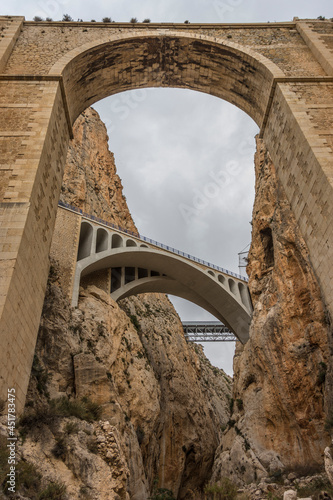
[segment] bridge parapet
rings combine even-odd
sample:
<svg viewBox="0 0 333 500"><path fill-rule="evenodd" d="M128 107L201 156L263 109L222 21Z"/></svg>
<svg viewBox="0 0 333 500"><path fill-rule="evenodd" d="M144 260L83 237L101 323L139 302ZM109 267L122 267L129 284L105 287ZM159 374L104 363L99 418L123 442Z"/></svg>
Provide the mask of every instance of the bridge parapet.
<svg viewBox="0 0 333 500"><path fill-rule="evenodd" d="M182 323L184 331L185 337L188 341L193 342L235 342L237 338L223 323L214 321L187 321Z"/></svg>

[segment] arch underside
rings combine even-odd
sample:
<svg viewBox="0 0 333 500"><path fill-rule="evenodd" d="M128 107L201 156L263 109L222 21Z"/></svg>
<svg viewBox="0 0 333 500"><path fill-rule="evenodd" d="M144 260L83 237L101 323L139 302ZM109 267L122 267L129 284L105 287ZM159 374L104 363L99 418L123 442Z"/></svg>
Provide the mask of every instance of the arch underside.
<svg viewBox="0 0 333 500"><path fill-rule="evenodd" d="M240 293L233 293L227 288L228 280L224 286L217 278L212 276L206 271L193 263L179 257L160 250L156 250L149 248L128 247L119 248L93 255L77 263L76 282L76 293L78 293L78 286L81 278L97 271L108 269L135 268L148 269L159 272L159 276L150 276L146 278L137 279L122 285L115 291L111 295L116 301L131 295L151 292L168 293L188 300L205 309L231 329L243 344L248 340L249 325L251 320L251 312L244 306ZM239 281L240 286L245 287L243 283ZM72 304L75 305L75 297Z"/></svg>
<svg viewBox="0 0 333 500"><path fill-rule="evenodd" d="M231 328L223 314L219 311L202 296L196 293L188 287L173 279L166 276L155 276L153 277L145 278L133 281L125 285L115 292L111 293L111 297L115 300L118 301L131 296L146 293L161 293L173 295L189 301L204 309L226 325L230 330Z"/></svg>
<svg viewBox="0 0 333 500"><path fill-rule="evenodd" d="M55 65L51 72L62 72L72 122L89 106L101 99L119 92L137 88L160 87L186 88L207 93L226 100L235 105L250 115L260 127L267 105L269 92L274 76L281 76L282 72L270 61L258 54L252 54L243 47L216 41L207 37L171 32L167 34L157 34L149 36L131 35L107 42L96 43L86 49L82 48L80 54L67 55L65 61Z"/></svg>

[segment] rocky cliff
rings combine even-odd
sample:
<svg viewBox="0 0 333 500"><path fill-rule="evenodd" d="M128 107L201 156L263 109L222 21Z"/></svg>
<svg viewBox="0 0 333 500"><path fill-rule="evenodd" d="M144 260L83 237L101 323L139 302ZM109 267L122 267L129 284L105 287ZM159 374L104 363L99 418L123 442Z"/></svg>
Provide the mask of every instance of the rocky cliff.
<svg viewBox="0 0 333 500"><path fill-rule="evenodd" d="M215 451L228 420L231 395L231 379L223 371L213 367L205 357L201 347L188 344L185 340L180 320L166 295L148 294L126 299L117 305L106 292L90 282L81 289L79 307L73 310L61 287L61 262L52 261L25 412L21 425L21 433L24 438L19 448L19 468L30 471L30 481L22 472L19 487L24 498L37 498L37 492L43 490L42 498L146 500L161 487L171 490L175 498L186 499L201 491L210 475ZM62 200L129 229L135 228L122 193L120 180L116 173L112 154L108 151L106 131L96 112L90 108L75 122L75 137L70 147L62 193ZM59 492L59 497L52 497L52 488Z"/></svg>
<svg viewBox="0 0 333 500"><path fill-rule="evenodd" d="M252 241L248 265L249 283L254 309L249 342L244 346L238 345L234 361L233 412L229 427L224 435L216 456L213 479L217 479L223 471L240 484L271 474L276 474L285 469L319 468L323 466L323 451L329 440L325 424L332 400L330 379L327 375L330 362L329 340L332 336L329 320L311 264L307 249L282 188L276 176L275 169L262 141L258 139L255 161L256 179L256 195L253 213Z"/></svg>

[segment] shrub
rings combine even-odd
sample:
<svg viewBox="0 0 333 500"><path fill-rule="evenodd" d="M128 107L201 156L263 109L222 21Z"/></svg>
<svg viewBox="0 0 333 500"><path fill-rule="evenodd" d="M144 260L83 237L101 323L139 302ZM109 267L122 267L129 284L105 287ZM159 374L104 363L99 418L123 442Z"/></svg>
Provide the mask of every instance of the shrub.
<svg viewBox="0 0 333 500"><path fill-rule="evenodd" d="M35 16L33 19L34 22L40 22L44 20L39 16Z"/></svg>
<svg viewBox="0 0 333 500"><path fill-rule="evenodd" d="M63 437L56 439L56 442L54 446L51 451L52 451L52 453L55 457L60 459L63 460L65 459L67 450L66 441L64 437Z"/></svg>
<svg viewBox="0 0 333 500"><path fill-rule="evenodd" d="M130 319L132 323L138 332L140 329L140 325L138 320L136 316L134 315L130 315Z"/></svg>
<svg viewBox="0 0 333 500"><path fill-rule="evenodd" d="M99 420L101 418L103 410L101 406L99 404L92 401L89 398L85 397L82 400L86 407L87 413L85 420L91 421L95 420Z"/></svg>
<svg viewBox="0 0 333 500"><path fill-rule="evenodd" d="M41 365L38 357L35 353L33 360L31 375L35 377L37 386L37 389L40 394L45 395L48 399L49 395L47 388L47 384L49 380L49 374Z"/></svg>
<svg viewBox="0 0 333 500"><path fill-rule="evenodd" d="M103 411L101 406L93 402L89 398L85 397L80 400L70 400L65 396L51 401L51 407L54 411L56 416L69 417L74 416L82 420L90 421L97 420L101 417Z"/></svg>
<svg viewBox="0 0 333 500"><path fill-rule="evenodd" d="M103 23L111 23L112 21L110 17L104 17L102 20Z"/></svg>
<svg viewBox="0 0 333 500"><path fill-rule="evenodd" d="M173 493L171 490L164 488L157 488L159 489L154 489L153 496L148 498L150 499L148 500L175 500L175 496L174 498Z"/></svg>
<svg viewBox="0 0 333 500"><path fill-rule="evenodd" d="M333 488L328 479L324 480L323 478L317 477L307 485L303 487L296 486L297 496L301 498L311 497L315 500L317 500L322 497L320 496L323 491L327 492L329 496L328 498L333 496Z"/></svg>
<svg viewBox="0 0 333 500"><path fill-rule="evenodd" d="M16 467L16 486L17 490L23 490L24 496L29 495L29 497L34 498L40 490L41 480L41 475L33 464L23 461L19 461Z"/></svg>
<svg viewBox="0 0 333 500"><path fill-rule="evenodd" d="M20 434L23 438L31 431L38 431L39 428L45 425L51 426L56 420L56 416L48 404L44 404L32 409L27 410L19 420Z"/></svg>
<svg viewBox="0 0 333 500"><path fill-rule="evenodd" d="M205 494L208 495L208 499L219 500L232 500L236 499L237 495L237 487L227 478L222 478L218 483L205 487Z"/></svg>
<svg viewBox="0 0 333 500"><path fill-rule="evenodd" d="M137 18L134 17L130 19L130 23L137 23L138 22Z"/></svg>
<svg viewBox="0 0 333 500"><path fill-rule="evenodd" d="M67 435L74 434L78 432L79 428L78 424L74 422L68 422L65 427L64 430Z"/></svg>
<svg viewBox="0 0 333 500"><path fill-rule="evenodd" d="M243 400L241 399L237 399L236 401L237 407L239 411L242 411L244 408Z"/></svg>
<svg viewBox="0 0 333 500"><path fill-rule="evenodd" d="M68 14L64 14L62 20L63 21L69 22L73 22L73 18Z"/></svg>
<svg viewBox="0 0 333 500"><path fill-rule="evenodd" d="M143 23L149 23L152 21L148 18L147 18L143 20Z"/></svg>
<svg viewBox="0 0 333 500"><path fill-rule="evenodd" d="M55 482L52 482L41 492L37 498L37 500L65 500L66 498L66 485Z"/></svg>

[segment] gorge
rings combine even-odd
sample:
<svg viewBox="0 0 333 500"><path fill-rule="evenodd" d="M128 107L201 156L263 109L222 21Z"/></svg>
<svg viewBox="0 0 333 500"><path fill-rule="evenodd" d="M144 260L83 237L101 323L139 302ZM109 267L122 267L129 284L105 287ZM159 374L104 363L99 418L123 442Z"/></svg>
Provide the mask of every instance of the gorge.
<svg viewBox="0 0 333 500"><path fill-rule="evenodd" d="M21 498L35 498L53 484L63 487L63 498L147 500L157 487L169 489L178 500L203 498L205 486L228 476L239 488L280 472L297 470L307 465L317 472L323 468L324 449L330 442L330 428L326 425L331 416L332 399L331 324L306 248L263 141L257 138L256 168L256 199L253 211L252 243L248 263L249 283L254 309L249 341L243 346L238 343L234 363L234 380L210 364L200 346L186 343L179 318L166 295L146 294L127 298L116 304L104 289L102 276L95 273L81 283L79 308L71 308L65 285L69 274L66 260L58 257L66 252L66 241L62 241L61 255L56 228L50 254L50 272L24 414L20 429L22 438L18 447ZM74 136L67 157L61 200L131 230L136 229L125 200L112 153L108 150L106 129L94 109L88 109L75 121ZM29 483L22 472L28 470L34 481ZM1 420L1 435L5 436L5 420Z"/></svg>

